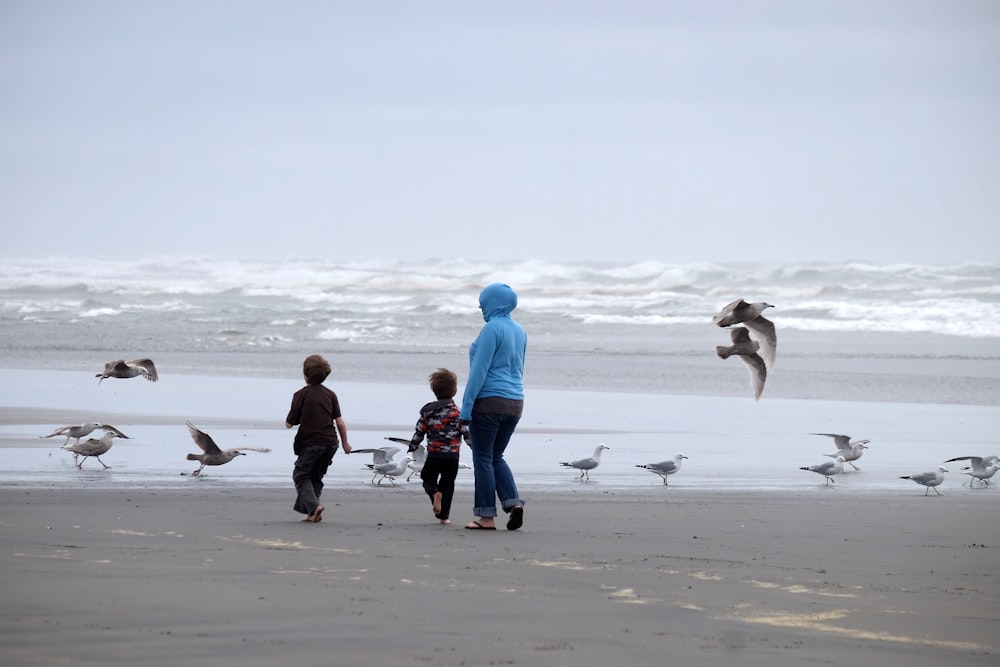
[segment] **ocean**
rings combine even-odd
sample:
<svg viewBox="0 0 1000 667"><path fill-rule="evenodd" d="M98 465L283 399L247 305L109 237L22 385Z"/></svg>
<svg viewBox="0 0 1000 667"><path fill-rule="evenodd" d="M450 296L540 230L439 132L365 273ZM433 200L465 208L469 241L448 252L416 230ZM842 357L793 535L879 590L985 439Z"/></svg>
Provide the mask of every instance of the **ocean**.
<svg viewBox="0 0 1000 667"><path fill-rule="evenodd" d="M498 281L509 283L520 295L516 316L530 333L526 380L530 387L718 396L748 395L748 378L739 360L718 360L713 348L729 342L728 331L713 326L711 316L736 297L775 305L766 313L778 330L777 366L765 386L764 397L1000 405L1000 264L939 265L848 263L732 264L477 262L460 259L366 262L218 260L205 257L167 257L123 260L69 258L13 259L0 264L0 367L99 371L111 359L153 356L161 372L297 378L302 356L316 352L330 357L336 381L419 383L437 366L449 366L462 377L468 347L482 324L477 297L483 286Z"/></svg>

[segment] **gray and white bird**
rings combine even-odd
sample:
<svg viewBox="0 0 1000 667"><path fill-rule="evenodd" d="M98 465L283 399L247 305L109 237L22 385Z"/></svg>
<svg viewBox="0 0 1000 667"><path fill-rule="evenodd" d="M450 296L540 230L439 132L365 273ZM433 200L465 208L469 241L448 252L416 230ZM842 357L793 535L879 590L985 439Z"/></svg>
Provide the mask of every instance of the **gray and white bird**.
<svg viewBox="0 0 1000 667"><path fill-rule="evenodd" d="M833 477L843 472L843 466L845 462L844 457L838 455L834 461L825 462L811 466L800 467L800 469L813 472L824 476L826 485L834 483Z"/></svg>
<svg viewBox="0 0 1000 667"><path fill-rule="evenodd" d="M396 486L394 479L406 473L410 462L414 460L412 455L408 454L399 461L389 461L378 464L369 464L368 467L375 473L372 482L380 485L383 480L388 479L393 486Z"/></svg>
<svg viewBox="0 0 1000 667"><path fill-rule="evenodd" d="M205 466L219 466L229 462L238 456L245 455L245 451L253 451L263 453L271 452L270 448L244 447L220 449L211 437L190 423L186 422L190 434L195 443L203 450L203 454L187 454L186 459L190 461L197 461L201 463L200 467L190 474L199 476Z"/></svg>
<svg viewBox="0 0 1000 667"><path fill-rule="evenodd" d="M827 433L813 433L812 435L824 436L833 438L838 451L833 453L823 455L833 458L838 456L842 456L846 462L856 470L861 470L858 466L852 463L861 457L870 440L864 439L853 441L846 435Z"/></svg>
<svg viewBox="0 0 1000 667"><path fill-rule="evenodd" d="M767 302L748 303L741 298L726 305L713 317L713 321L717 326L725 328L737 324L742 324L753 332L760 345L759 353L769 371L774 368L777 341L774 324L760 314L767 308L775 307Z"/></svg>
<svg viewBox="0 0 1000 667"><path fill-rule="evenodd" d="M377 448L352 449L352 455L359 454L368 453L372 454L372 464L366 464L367 469L374 470L374 466L384 464L392 461L394 456L401 451L400 448L391 446L385 446ZM374 483L379 474L376 471L371 481Z"/></svg>
<svg viewBox="0 0 1000 667"><path fill-rule="evenodd" d="M751 340L748 329L742 326L731 329L731 339L733 344L729 346L715 346L716 354L722 359L726 359L736 354L746 367L749 373L751 387L755 400L759 400L763 390L767 375L767 367L763 359L758 353L760 342Z"/></svg>
<svg viewBox="0 0 1000 667"><path fill-rule="evenodd" d="M914 474L900 477L900 479L908 479L916 483L928 487L925 491L925 497L931 489L935 490L937 495L943 495L935 488L944 482L945 474L949 471L942 466L940 466L934 471Z"/></svg>
<svg viewBox="0 0 1000 667"><path fill-rule="evenodd" d="M986 457L968 456L958 457L947 460L946 462L964 461L966 460L970 462L970 466L961 468L961 472L970 476L969 483L971 488L975 479L979 479L985 485L989 485L989 480L1000 468L1000 457L992 455Z"/></svg>
<svg viewBox="0 0 1000 667"><path fill-rule="evenodd" d="M106 363L104 371L94 376L100 378L99 384L106 378L132 378L140 375L152 382L156 382L158 379L157 371L152 360L148 358L143 358L127 362L122 359L117 360Z"/></svg>
<svg viewBox="0 0 1000 667"><path fill-rule="evenodd" d="M585 478L589 480L589 471L595 469L600 465L601 454L604 450L608 450L611 448L603 444L599 444L595 449L592 457L568 462L560 462L559 465L567 467L571 467L581 471L580 479Z"/></svg>
<svg viewBox="0 0 1000 667"><path fill-rule="evenodd" d="M676 453L673 459L663 461L656 463L652 463L637 465L635 467L646 469L660 476L663 480L663 485L668 485L668 476L676 473L680 470L683 459L689 458L682 453Z"/></svg>
<svg viewBox="0 0 1000 667"><path fill-rule="evenodd" d="M77 425L70 425L59 428L48 434L40 438L51 438L57 436L65 436L66 440L64 441L63 446L67 444L71 438L75 439L75 442L79 442L80 438L89 435L96 430L113 431L119 434L117 437L127 437L114 427L96 422L89 422Z"/></svg>
<svg viewBox="0 0 1000 667"><path fill-rule="evenodd" d="M84 457L75 464L80 470L87 458L92 457L96 458L106 470L111 468L101 460L99 456L108 452L111 448L113 444L113 439L117 437L128 439L129 438L116 429L105 430L104 435L98 439L91 438L85 441L72 444L64 444L61 448L73 453L75 461L80 456Z"/></svg>

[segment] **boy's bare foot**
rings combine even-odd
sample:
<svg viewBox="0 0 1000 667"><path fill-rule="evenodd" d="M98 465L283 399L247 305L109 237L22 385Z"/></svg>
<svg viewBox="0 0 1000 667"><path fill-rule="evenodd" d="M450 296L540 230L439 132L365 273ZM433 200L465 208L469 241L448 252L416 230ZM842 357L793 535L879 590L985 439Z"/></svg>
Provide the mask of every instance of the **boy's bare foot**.
<svg viewBox="0 0 1000 667"><path fill-rule="evenodd" d="M450 525L451 523L450 519L442 519L440 522L441 525Z"/></svg>
<svg viewBox="0 0 1000 667"><path fill-rule="evenodd" d="M441 513L442 501L442 492L435 492L433 495L433 503L432 508L435 515Z"/></svg>
<svg viewBox="0 0 1000 667"><path fill-rule="evenodd" d="M321 506L317 506L315 512L301 520L305 522L319 523L322 519L322 514L325 509Z"/></svg>

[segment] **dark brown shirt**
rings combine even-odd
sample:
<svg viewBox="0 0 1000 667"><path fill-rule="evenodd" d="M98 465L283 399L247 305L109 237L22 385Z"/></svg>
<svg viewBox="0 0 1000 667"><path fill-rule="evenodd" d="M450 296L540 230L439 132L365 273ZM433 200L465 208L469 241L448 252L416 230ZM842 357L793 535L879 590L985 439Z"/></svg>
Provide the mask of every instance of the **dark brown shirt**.
<svg viewBox="0 0 1000 667"><path fill-rule="evenodd" d="M307 446L327 446L336 448L339 444L338 434L333 421L342 416L337 396L333 391L322 385L307 385L293 395L290 410L286 419L287 424L299 426L293 443L294 452L297 456Z"/></svg>

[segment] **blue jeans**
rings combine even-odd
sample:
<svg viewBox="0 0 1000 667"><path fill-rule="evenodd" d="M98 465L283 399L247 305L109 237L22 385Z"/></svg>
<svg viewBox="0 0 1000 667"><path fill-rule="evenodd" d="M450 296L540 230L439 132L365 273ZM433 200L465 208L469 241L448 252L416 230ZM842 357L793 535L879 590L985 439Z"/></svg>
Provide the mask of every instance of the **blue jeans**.
<svg viewBox="0 0 1000 667"><path fill-rule="evenodd" d="M516 506L523 506L523 502L519 497L513 475L503 455L520 417L497 414L474 413L469 424L475 483L474 500L474 516L486 518L497 516L496 498L499 497L502 508L507 511Z"/></svg>

